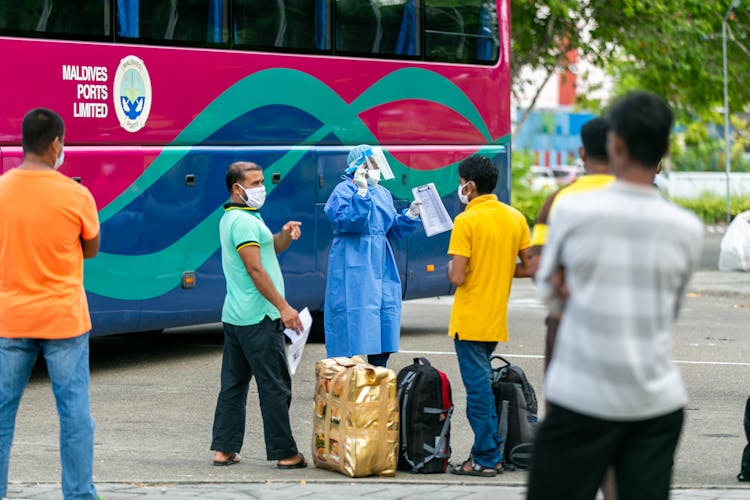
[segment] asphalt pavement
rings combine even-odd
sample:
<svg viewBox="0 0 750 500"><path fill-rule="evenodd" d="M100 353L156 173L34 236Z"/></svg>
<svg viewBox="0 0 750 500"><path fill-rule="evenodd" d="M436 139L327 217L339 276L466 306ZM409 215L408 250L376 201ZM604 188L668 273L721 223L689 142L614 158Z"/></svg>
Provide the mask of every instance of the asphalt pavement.
<svg viewBox="0 0 750 500"><path fill-rule="evenodd" d="M112 345L94 346L92 356L94 414L97 419L96 483L100 495L108 499L183 499L302 498L339 499L359 497L378 499L424 498L437 499L522 499L525 493L525 472L508 472L495 479L457 477L447 474L414 476L400 472L395 478L366 478L352 479L312 467L294 472L278 471L258 453L244 453L243 463L227 468L212 467L207 463L210 456L204 441L211 415L200 415L216 396L216 361L220 354L220 343L214 340L193 350L175 345L168 354L102 356L102 349L124 350L126 344L112 338ZM714 413L701 392L691 396L691 400L703 401L702 408L689 408L695 426L713 427L701 439L684 433L681 448L700 446L705 456L687 463L680 457L672 497L679 500L706 499L750 499L750 483L733 482L732 472L739 464L737 449L744 437L737 436L736 423L725 424L723 414ZM56 429L40 429L39 424L19 421L11 464L10 499L61 499L60 484L50 480L59 477L56 438ZM696 273L688 289L687 319L705 316L698 303L722 303L709 321L733 321L733 332L745 330L740 323L745 307L750 307L750 273L724 273L715 271L721 232L707 233L701 270ZM436 327L415 327L418 321L404 319L410 337L402 339L402 352L396 355L397 364L406 364L417 348L446 351L444 333L437 337L429 336ZM47 382L37 379L22 403L22 420L42 414L41 422L55 421ZM704 359L713 354L705 346L735 342L734 348L716 345L716 360L726 359L730 351L742 362L747 351L745 340L715 339L710 335L692 336L675 357L686 357L693 345L704 350ZM295 378L295 406L299 404L303 414L293 422L307 436L312 360L308 359L303 373ZM536 323L543 313L533 302L533 290L528 281L514 283L513 307L530 307L515 317L526 317L533 311ZM466 422L455 413L454 458L463 458L468 444ZM534 358L539 346L519 337L510 348L520 357ZM443 303L440 309L433 304L405 306L405 312L425 308L427 316L443 315L450 309ZM696 475L695 468L722 469L699 484L686 480ZM729 443L730 451L716 459L713 450L702 448L706 442ZM145 451L134 432L147 435L155 429L164 435L151 435L150 449ZM727 396L734 400L747 391L735 377L726 383L737 392ZM687 382L709 378L708 367L686 374ZM194 382L181 380L197 370L211 383L202 385L200 374ZM539 369L529 362L532 381L541 386ZM263 439L257 428L248 428L248 441ZM155 364L162 364L161 381L148 371ZM149 392L158 394L159 402L140 401ZM172 447L176 442L198 454L193 456ZM454 403L460 399L460 381L455 380ZM130 414L136 407L148 402L143 414ZM319 356L320 346L310 346L310 357ZM745 376L747 362L733 373ZM175 419L178 405L186 412ZM148 350L142 344L127 349ZM446 317L437 317L436 324L444 323ZM200 400L194 406L185 398ZM736 411L726 418L737 420ZM176 380L188 384L177 388ZM442 352L430 354L439 358Z"/></svg>

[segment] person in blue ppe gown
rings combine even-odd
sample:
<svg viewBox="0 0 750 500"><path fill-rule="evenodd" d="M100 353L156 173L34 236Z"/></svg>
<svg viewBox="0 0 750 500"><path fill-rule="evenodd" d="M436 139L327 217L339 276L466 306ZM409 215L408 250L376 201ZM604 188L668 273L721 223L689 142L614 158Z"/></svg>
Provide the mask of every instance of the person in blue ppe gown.
<svg viewBox="0 0 750 500"><path fill-rule="evenodd" d="M402 238L413 232L420 223L419 202L414 201L408 209L397 214L391 193L379 184L380 170L372 155L372 147L362 144L352 149L348 156L346 174L327 200L324 210L333 228L334 236L329 255L324 312L327 357L367 355L369 364L385 366L391 353L398 351L399 342L402 293L401 283L389 237Z"/></svg>

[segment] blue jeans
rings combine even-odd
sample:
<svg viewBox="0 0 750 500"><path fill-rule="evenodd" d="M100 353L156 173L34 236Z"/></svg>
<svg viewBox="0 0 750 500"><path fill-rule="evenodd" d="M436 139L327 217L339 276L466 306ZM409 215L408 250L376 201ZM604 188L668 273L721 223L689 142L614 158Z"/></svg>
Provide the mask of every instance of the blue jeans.
<svg viewBox="0 0 750 500"><path fill-rule="evenodd" d="M471 452L474 462L484 467L493 468L503 459L499 449L502 439L497 433L498 423L494 397L491 386L491 356L497 344L497 342L463 341L454 339L455 348L457 355L461 377L467 392L467 416L475 437Z"/></svg>
<svg viewBox="0 0 750 500"><path fill-rule="evenodd" d="M94 500L97 496L93 481L93 446L94 424L90 409L89 386L89 333L77 337L57 340L0 338L0 498L7 496L9 460L16 415L23 392L39 354L45 358L60 421L60 448L62 468L62 489L65 500Z"/></svg>

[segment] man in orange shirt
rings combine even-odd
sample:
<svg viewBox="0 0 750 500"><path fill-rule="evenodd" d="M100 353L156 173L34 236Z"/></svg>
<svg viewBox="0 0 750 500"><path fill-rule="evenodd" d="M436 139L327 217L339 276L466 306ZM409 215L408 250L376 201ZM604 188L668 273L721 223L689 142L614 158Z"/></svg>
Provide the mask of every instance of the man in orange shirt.
<svg viewBox="0 0 750 500"><path fill-rule="evenodd" d="M97 207L88 189L56 171L63 163L64 124L61 117L50 109L38 108L27 113L22 123L23 164L0 177L0 339L0 498L7 495L8 469L16 415L23 392L39 353L45 358L60 419L60 448L62 467L62 489L65 500L92 500L97 498L92 476L94 424L90 409L89 388L89 332L91 324L83 282L83 259L94 257L99 251L100 235Z"/></svg>

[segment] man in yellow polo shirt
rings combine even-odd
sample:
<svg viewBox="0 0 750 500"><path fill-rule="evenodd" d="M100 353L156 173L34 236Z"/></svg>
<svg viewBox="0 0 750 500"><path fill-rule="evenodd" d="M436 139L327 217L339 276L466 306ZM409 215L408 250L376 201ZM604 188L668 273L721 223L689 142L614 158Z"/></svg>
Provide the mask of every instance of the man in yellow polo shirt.
<svg viewBox="0 0 750 500"><path fill-rule="evenodd" d="M524 216L517 210L499 201L492 192L498 181L498 170L487 157L471 156L459 164L460 185L458 191L462 203L467 204L466 210L456 217L447 253L453 258L449 264L449 277L456 289L449 325L449 335L453 337L462 379L467 392L467 416L475 436L470 457L460 465L452 468L453 474L492 477L502 471L501 439L497 434L498 422L491 385L491 355L499 341L508 341L507 305L513 278L528 276L528 249L530 245L530 232Z"/></svg>
<svg viewBox="0 0 750 500"><path fill-rule="evenodd" d="M558 201L567 196L601 189L614 182L615 176L611 174L606 148L608 125L605 119L599 117L592 119L584 124L581 129L581 135L582 145L579 149L579 155L583 163L585 175L550 195L538 212L532 235L530 252L530 275L535 275L543 248L547 241L548 225ZM545 319L546 326L544 367L547 368L551 359L560 318L550 314Z"/></svg>
<svg viewBox="0 0 750 500"><path fill-rule="evenodd" d="M531 274L535 276L541 254L547 242L548 225L552 218L556 205L559 200L568 196L602 189L615 181L615 176L611 172L606 148L609 126L605 119L598 117L586 122L581 129L581 135L582 145L579 149L579 155L583 163L585 175L550 195L544 205L539 211L533 231L530 251L531 259ZM545 320L546 331L545 338L544 368L546 372L552 357L558 329L561 319L560 315L549 313ZM615 478L611 468L600 486L605 500L616 499Z"/></svg>

